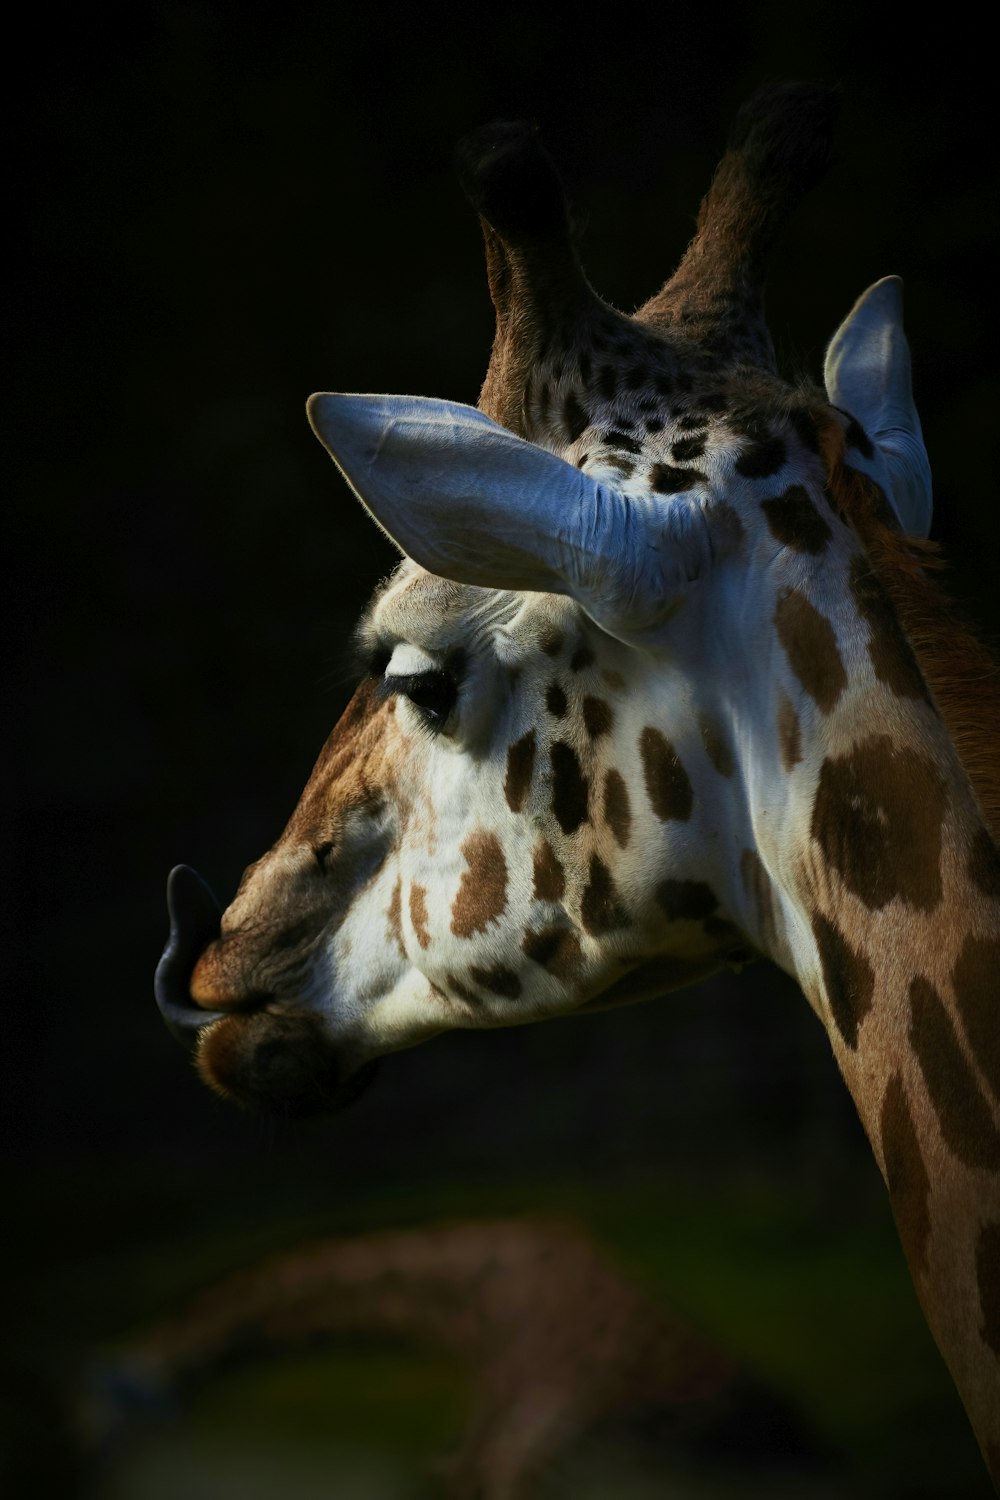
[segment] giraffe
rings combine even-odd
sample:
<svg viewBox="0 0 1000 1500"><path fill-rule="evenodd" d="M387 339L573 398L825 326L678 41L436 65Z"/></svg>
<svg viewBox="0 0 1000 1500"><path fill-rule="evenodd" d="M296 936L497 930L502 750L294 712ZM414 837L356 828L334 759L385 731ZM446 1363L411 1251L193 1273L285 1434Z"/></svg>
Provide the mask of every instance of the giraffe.
<svg viewBox="0 0 1000 1500"><path fill-rule="evenodd" d="M586 1231L570 1219L529 1215L515 1218L447 1222L323 1239L302 1244L221 1278L140 1335L91 1356L80 1388L77 1423L87 1452L112 1454L141 1417L176 1409L177 1401L233 1364L298 1345L374 1336L435 1348L466 1370L471 1398L459 1449L441 1467L444 1491L455 1500L527 1500L554 1462L596 1429L648 1425L651 1415L663 1420L662 1458L667 1466L687 1452L766 1470L768 1463L822 1473L830 1457L789 1405L673 1312L650 1299L620 1270Z"/></svg>
<svg viewBox="0 0 1000 1500"><path fill-rule="evenodd" d="M203 1081L239 1104L297 1114L338 1106L367 1083L378 1057L450 1028L510 1025L650 998L762 953L794 976L823 1025L882 1172L921 1307L958 1388L995 1484L1000 1484L1000 1050L996 1018L1000 946L1000 686L994 664L952 617L928 570L932 481L912 393L899 278L882 279L861 296L827 348L823 389L779 376L761 299L765 253L782 220L827 166L838 96L819 84L768 87L741 109L678 271L631 317L598 298L581 270L561 183L534 130L519 124L488 125L459 148L459 174L482 223L497 332L478 409L432 398L317 394L307 406L312 426L356 496L404 555L358 626L361 679L277 844L249 869L224 913L194 871L178 866L167 887L172 929L155 984L166 1022L193 1045Z"/></svg>

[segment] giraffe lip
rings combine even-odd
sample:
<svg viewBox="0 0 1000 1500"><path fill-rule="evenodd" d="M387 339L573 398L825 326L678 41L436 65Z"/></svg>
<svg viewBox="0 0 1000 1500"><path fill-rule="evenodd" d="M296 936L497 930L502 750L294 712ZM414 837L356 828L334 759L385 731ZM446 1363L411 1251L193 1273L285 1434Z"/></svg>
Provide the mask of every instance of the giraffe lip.
<svg viewBox="0 0 1000 1500"><path fill-rule="evenodd" d="M154 991L156 1002L167 1028L176 1039L188 1048L193 1046L199 1031L226 1013L203 1008L192 999L189 988L191 976L198 959L211 942L220 935L221 909L209 887L193 869L180 864L171 871L167 884L167 902L170 919L170 932L155 974Z"/></svg>

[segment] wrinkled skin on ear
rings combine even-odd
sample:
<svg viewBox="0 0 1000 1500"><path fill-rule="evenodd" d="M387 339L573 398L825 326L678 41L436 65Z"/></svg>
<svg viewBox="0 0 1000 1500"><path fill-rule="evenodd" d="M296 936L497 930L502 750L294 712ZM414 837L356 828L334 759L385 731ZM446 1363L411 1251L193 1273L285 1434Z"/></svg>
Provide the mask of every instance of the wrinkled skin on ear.
<svg viewBox="0 0 1000 1500"><path fill-rule="evenodd" d="M905 532L925 538L930 530L932 507L931 472L912 392L910 354L902 323L902 283L899 277L887 277L874 284L862 295L829 344L823 371L830 403L855 417L871 440L872 453L852 449L851 464L873 477L888 497Z"/></svg>
<svg viewBox="0 0 1000 1500"><path fill-rule="evenodd" d="M708 568L710 545L703 509L694 495L650 496L641 503L594 479L556 455L514 435L476 409L447 401L391 395L340 395L324 393L309 398L309 421L357 496L401 551L432 573L459 582L488 588L561 594L573 597L603 630L631 643L665 622L678 591Z"/></svg>

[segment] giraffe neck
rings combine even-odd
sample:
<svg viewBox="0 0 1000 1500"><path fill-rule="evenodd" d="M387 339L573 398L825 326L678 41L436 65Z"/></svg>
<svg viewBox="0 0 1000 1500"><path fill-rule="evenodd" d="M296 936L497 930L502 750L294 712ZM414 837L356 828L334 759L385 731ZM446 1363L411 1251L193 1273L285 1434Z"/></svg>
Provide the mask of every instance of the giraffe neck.
<svg viewBox="0 0 1000 1500"><path fill-rule="evenodd" d="M759 858L744 859L744 909L762 947L795 976L824 1024L889 1190L896 1223L921 1305L964 1400L995 1482L1000 1478L1000 856L958 757L901 636L837 629L837 644L817 676L818 634L805 673L817 696L792 706L786 663L775 660L771 753L785 768L784 784L751 789L751 816Z"/></svg>

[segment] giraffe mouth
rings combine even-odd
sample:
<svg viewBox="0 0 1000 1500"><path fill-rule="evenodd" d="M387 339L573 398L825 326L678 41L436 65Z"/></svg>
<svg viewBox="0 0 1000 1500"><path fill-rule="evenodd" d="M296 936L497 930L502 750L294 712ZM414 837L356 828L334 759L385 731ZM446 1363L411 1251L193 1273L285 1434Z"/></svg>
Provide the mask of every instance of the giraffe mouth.
<svg viewBox="0 0 1000 1500"><path fill-rule="evenodd" d="M181 865L173 869L168 879L167 896L170 930L154 979L154 992L158 1008L169 1031L184 1047L193 1048L201 1029L224 1016L225 1012L207 1009L197 1004L190 994L190 980L198 959L220 933L221 909L209 887L192 868Z"/></svg>
<svg viewBox="0 0 1000 1500"><path fill-rule="evenodd" d="M169 1032L189 1050L197 1050L197 1067L204 1080L216 1092L251 1110L292 1118L337 1112L361 1097L377 1073L377 1058L360 1064L328 1045L315 1018L299 1014L276 1015L265 1006L251 1004L238 1009L213 1009L198 1004L191 994L191 980L200 958L220 936L222 910L208 886L191 867L177 865L168 877L167 892L170 932L153 981L157 1005Z"/></svg>

